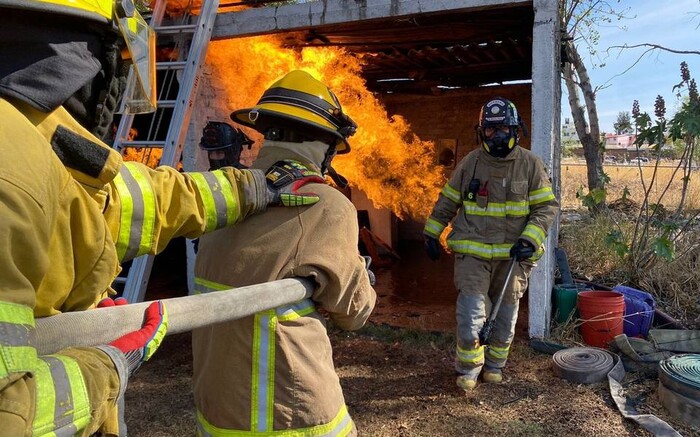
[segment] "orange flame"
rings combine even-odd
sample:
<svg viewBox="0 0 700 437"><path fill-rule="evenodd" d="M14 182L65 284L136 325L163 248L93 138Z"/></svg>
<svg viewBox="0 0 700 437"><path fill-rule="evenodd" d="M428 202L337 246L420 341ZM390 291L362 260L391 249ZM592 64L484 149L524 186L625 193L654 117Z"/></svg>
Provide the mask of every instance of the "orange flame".
<svg viewBox="0 0 700 437"><path fill-rule="evenodd" d="M336 94L345 111L359 126L356 134L350 138L352 152L335 158L334 167L349 180L351 185L363 191L377 208L389 208L400 218L410 216L419 221L427 218L445 178L439 166L435 165L435 144L421 140L411 132L409 124L400 116L389 117L383 105L366 87L361 75L361 61L341 49L331 47L296 50L284 49L272 35L211 42L206 60L214 69L213 75L225 91L228 106L232 110L253 106L269 85L290 71L297 69L306 71L326 85Z"/></svg>

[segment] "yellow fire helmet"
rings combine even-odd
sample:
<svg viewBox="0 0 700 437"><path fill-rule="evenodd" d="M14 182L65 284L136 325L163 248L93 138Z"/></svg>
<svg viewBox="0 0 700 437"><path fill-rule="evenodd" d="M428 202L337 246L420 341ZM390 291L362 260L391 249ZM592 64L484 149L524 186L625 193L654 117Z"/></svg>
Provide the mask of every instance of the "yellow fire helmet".
<svg viewBox="0 0 700 437"><path fill-rule="evenodd" d="M125 40L134 68L136 79L129 104L130 113L140 113L153 112L156 107L156 94L155 35L154 31L145 21L136 9L133 0L0 0L0 7L27 10L71 16L118 27Z"/></svg>
<svg viewBox="0 0 700 437"><path fill-rule="evenodd" d="M235 111L230 115L233 121L255 129L263 134L270 128L288 129L313 139L335 146L338 154L349 153L350 147L347 138L354 134L357 126L351 118L344 113L337 98L330 89L306 72L294 69L269 87L254 107Z"/></svg>

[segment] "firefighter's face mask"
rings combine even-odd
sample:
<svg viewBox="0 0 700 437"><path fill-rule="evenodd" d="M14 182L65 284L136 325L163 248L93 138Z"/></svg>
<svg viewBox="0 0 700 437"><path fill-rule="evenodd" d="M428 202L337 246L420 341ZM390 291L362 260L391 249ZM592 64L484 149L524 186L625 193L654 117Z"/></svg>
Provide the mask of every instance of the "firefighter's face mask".
<svg viewBox="0 0 700 437"><path fill-rule="evenodd" d="M517 143L517 133L515 132L515 128L507 126L490 126L481 128L483 137L483 147L491 156L502 158L509 154Z"/></svg>
<svg viewBox="0 0 700 437"><path fill-rule="evenodd" d="M147 113L155 111L156 107L155 32L145 21L137 11L133 9L133 16L128 16L131 12L127 13L121 12L124 16L120 16L119 8L117 8L117 22L120 31L125 40L131 62L133 67L127 85L126 96L130 96L126 103L130 113Z"/></svg>

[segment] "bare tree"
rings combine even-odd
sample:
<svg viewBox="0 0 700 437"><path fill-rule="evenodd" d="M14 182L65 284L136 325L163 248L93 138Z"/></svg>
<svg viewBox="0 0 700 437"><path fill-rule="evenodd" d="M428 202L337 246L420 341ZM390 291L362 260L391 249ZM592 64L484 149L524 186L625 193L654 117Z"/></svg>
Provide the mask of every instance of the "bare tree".
<svg viewBox="0 0 700 437"><path fill-rule="evenodd" d="M591 82L587 69L578 47L585 47L592 56L596 53L595 47L599 38L596 28L598 24L619 20L625 16L614 10L607 0L561 0L562 31L565 33L562 39L563 68L562 73L568 93L568 99L575 127L583 148L587 166L587 179L589 194L595 198L595 202L588 202L589 207L595 212L602 210L605 205L605 185L608 179L603 170L603 147L596 103L596 89Z"/></svg>

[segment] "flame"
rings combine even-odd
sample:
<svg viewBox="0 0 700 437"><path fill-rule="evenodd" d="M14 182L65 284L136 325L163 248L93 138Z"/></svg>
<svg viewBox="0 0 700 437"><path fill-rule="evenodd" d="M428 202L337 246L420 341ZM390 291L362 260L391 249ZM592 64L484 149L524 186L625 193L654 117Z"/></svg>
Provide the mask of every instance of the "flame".
<svg viewBox="0 0 700 437"><path fill-rule="evenodd" d="M283 48L274 35L217 41L210 43L207 60L214 70L214 77L226 94L227 106L233 110L253 106L269 85L290 71L297 69L306 71L333 90L346 112L359 126L357 132L350 140L352 152L334 158L334 167L350 181L351 186L362 190L377 208L390 208L400 219L409 216L420 221L427 218L439 191L445 180L442 170L436 165L435 144L421 139L411 132L410 125L400 116L389 116L384 106L367 88L361 76L361 61L341 49L330 47L295 50Z"/></svg>

